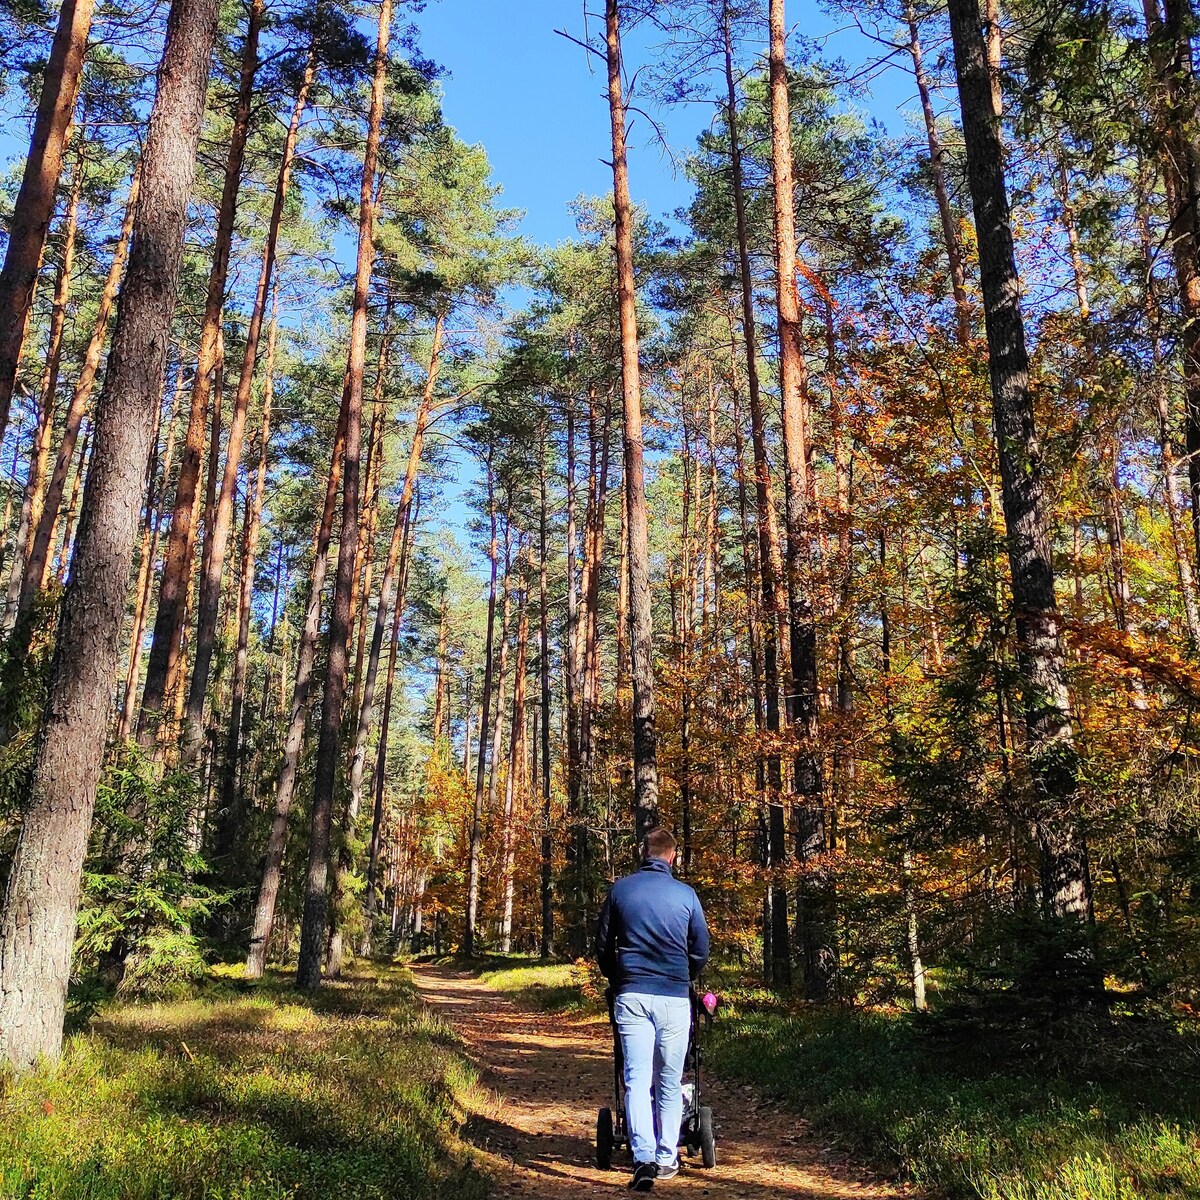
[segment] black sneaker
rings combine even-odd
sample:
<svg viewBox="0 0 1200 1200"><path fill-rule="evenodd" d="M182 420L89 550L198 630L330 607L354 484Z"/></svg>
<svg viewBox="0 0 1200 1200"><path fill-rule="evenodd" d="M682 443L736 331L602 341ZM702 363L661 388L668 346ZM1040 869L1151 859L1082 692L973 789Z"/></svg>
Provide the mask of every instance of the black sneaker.
<svg viewBox="0 0 1200 1200"><path fill-rule="evenodd" d="M647 1192L651 1191L658 1173L658 1168L656 1164L651 1162L639 1162L635 1164L632 1177L628 1185L629 1189L638 1192Z"/></svg>
<svg viewBox="0 0 1200 1200"><path fill-rule="evenodd" d="M673 1163L666 1166L659 1164L657 1166L656 1177L659 1181L676 1177L680 1172L680 1166L679 1161L678 1159Z"/></svg>

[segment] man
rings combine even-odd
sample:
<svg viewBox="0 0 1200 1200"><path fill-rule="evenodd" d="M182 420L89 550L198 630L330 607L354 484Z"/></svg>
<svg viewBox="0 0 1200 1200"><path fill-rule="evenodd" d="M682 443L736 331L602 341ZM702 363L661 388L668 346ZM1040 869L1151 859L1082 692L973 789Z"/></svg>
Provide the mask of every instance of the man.
<svg viewBox="0 0 1200 1200"><path fill-rule="evenodd" d="M597 959L614 992L614 1018L623 1050L627 1129L635 1164L630 1189L650 1192L656 1179L672 1178L679 1170L677 1150L682 1117L681 1078L689 1040L690 1018L689 986L703 968L709 956L709 935L701 905L693 889L672 876L677 842L668 830L653 827L642 843L641 869L615 883L603 905L598 922Z"/></svg>

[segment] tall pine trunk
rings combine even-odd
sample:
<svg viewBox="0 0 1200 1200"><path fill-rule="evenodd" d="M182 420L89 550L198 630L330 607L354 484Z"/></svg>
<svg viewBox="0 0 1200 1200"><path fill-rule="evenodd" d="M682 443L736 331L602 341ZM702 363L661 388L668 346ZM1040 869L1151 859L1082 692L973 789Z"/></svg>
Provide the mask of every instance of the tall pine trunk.
<svg viewBox="0 0 1200 1200"><path fill-rule="evenodd" d="M267 844L251 927L246 966L247 978L262 977L280 887L289 816L292 808L309 710L313 676L319 640L322 599L342 468L349 391L347 387L343 393L322 508L313 539L313 560L303 626L298 644L291 709L280 760Z"/></svg>
<svg viewBox="0 0 1200 1200"><path fill-rule="evenodd" d="M195 518L207 420L214 391L213 380L221 365L221 325L245 150L249 134L257 61L258 23L261 19L261 6L256 17L252 10L243 49L239 87L228 148L207 289L188 426L181 457L150 652L137 727L137 738L145 747L153 746L171 685L178 680L195 546Z"/></svg>
<svg viewBox="0 0 1200 1200"><path fill-rule="evenodd" d="M18 605L17 626L24 647L32 630L27 629L26 618L37 594L48 582L54 532L79 434L99 369L111 317L127 259L139 193L142 168L139 163L132 177L122 225L114 250L82 367L66 412L63 434L43 500L40 518L35 526Z"/></svg>
<svg viewBox="0 0 1200 1200"><path fill-rule="evenodd" d="M830 885L820 870L806 866L827 848L819 747L816 628L810 591L813 587L809 519L811 505L809 396L798 290L791 137L791 123L784 0L771 0L769 74L771 109L772 160L781 400L785 468L786 562L792 681L788 715L798 743L794 766L796 802L796 852L804 871L799 884L797 921L806 997L821 1000L831 993L836 967ZM783 925L777 896L772 907L777 930Z"/></svg>
<svg viewBox="0 0 1200 1200"><path fill-rule="evenodd" d="M486 464L486 480L491 537L489 545L490 577L485 642L485 660L481 714L468 859L468 882L463 951L468 958L474 956L482 858L485 786L491 718L499 554L493 461L494 447L489 446Z"/></svg>
<svg viewBox="0 0 1200 1200"><path fill-rule="evenodd" d="M991 79L978 0L951 0L949 7L981 271L994 417L1018 643L1018 665L1033 786L1029 814L1036 826L1041 862L1043 902L1047 917L1086 920L1089 910L1088 850L1074 809L1077 784L1077 759L1063 653L1044 491L1042 457L1029 388L1028 361L998 119L994 112Z"/></svg>
<svg viewBox="0 0 1200 1200"><path fill-rule="evenodd" d="M94 9L94 0L64 0L43 78L30 147L8 229L8 241L0 277L0 443L6 429L36 280L55 206L56 194L76 103Z"/></svg>
<svg viewBox="0 0 1200 1200"><path fill-rule="evenodd" d="M383 114L392 8L391 0L382 0L360 191L359 232L347 377L347 398L342 476L343 506L320 733L315 770L308 866L297 978L298 987L312 989L320 986L328 915L328 886L333 813L347 678L349 636L352 628L351 595L356 564L362 412L369 297L374 255L374 185Z"/></svg>
<svg viewBox="0 0 1200 1200"><path fill-rule="evenodd" d="M183 764L195 764L203 744L203 719L212 658L215 647L219 604L231 530L239 466L257 361L257 355L274 272L277 245L300 122L314 71L314 57L310 54L285 139L268 228L267 240L256 288L230 421L225 460L212 526L206 539L197 606L197 623L182 749ZM242 61L243 86L249 86L252 95L258 63L258 40L265 9L265 0L252 0Z"/></svg>
<svg viewBox="0 0 1200 1200"><path fill-rule="evenodd" d="M724 58L727 94L726 117L729 128L732 177L737 236L742 319L753 456L759 575L763 619L758 633L762 648L764 724L768 739L777 740L780 730L780 640L787 628L787 610L782 585L783 564L779 530L771 490L771 478L766 446L766 430L758 370L756 325L734 69L729 4L724 5ZM781 762L777 751L766 756L765 785L767 790L769 862L774 873L787 861L786 830ZM768 940L773 954L770 965L771 982L781 988L790 981L790 938L786 889L772 881L773 902L764 909L775 923Z"/></svg>
<svg viewBox="0 0 1200 1200"><path fill-rule="evenodd" d="M639 841L658 818L657 736L653 684L653 630L649 572L648 521L644 481L642 415L633 241L633 212L630 198L626 145L626 114L622 94L619 0L606 0L606 32L608 91L613 159L615 234L620 326L622 386L624 413L625 486L627 503L631 668L633 689L632 738L634 773L635 833Z"/></svg>
<svg viewBox="0 0 1200 1200"><path fill-rule="evenodd" d="M128 277L121 295L116 333L97 413L95 444L67 594L64 603L24 820L8 877L0 926L0 1054L17 1068L31 1067L39 1057L59 1054L82 867L101 767L145 468L161 392L218 11L216 0L177 0L172 7L144 153L143 193L139 202Z"/></svg>

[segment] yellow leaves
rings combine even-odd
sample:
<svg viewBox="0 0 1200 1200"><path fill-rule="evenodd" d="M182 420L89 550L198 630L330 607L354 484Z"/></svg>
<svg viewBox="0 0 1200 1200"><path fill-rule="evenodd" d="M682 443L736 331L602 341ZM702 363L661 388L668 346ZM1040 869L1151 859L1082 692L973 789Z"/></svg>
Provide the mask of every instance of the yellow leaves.
<svg viewBox="0 0 1200 1200"><path fill-rule="evenodd" d="M1105 625L1094 624L1077 619L1066 619L1063 624L1067 640L1075 650L1105 655L1134 670L1147 678L1170 688L1189 700L1200 702L1200 670L1167 642Z"/></svg>

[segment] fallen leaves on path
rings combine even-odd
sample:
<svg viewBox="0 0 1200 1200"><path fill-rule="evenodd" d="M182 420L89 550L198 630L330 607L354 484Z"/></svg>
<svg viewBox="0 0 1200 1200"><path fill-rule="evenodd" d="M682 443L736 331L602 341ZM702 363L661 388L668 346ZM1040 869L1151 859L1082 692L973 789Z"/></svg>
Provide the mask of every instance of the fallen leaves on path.
<svg viewBox="0 0 1200 1200"><path fill-rule="evenodd" d="M539 1200L571 1200L605 1194L623 1194L628 1176L625 1170L600 1171L594 1163L592 1142L597 1108L610 1102L612 1083L611 1038L606 1020L527 1011L467 973L442 966L421 965L413 972L427 1006L454 1026L463 1037L489 1097L472 1116L466 1133L486 1158L496 1179L496 1200L538 1196ZM715 1110L718 1166L709 1172L685 1157L681 1175L656 1187L655 1193L729 1200L899 1200L907 1191L848 1163L840 1150L811 1135L804 1120L763 1102L753 1090L705 1076L705 1101Z"/></svg>

